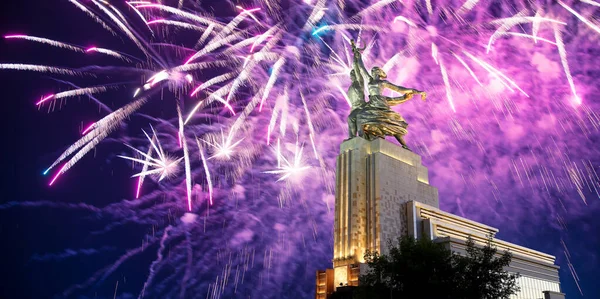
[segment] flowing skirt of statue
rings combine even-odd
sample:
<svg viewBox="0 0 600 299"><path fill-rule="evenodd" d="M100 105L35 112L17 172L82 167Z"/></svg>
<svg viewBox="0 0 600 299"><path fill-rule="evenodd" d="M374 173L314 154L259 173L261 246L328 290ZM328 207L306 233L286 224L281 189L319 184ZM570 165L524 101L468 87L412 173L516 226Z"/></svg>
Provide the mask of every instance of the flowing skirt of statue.
<svg viewBox="0 0 600 299"><path fill-rule="evenodd" d="M401 115L391 109L387 101L388 97L379 95L374 96L369 96L369 101L362 110L359 111L357 117L357 123L362 129L364 133L364 138L368 140L373 140L377 138L385 138L385 136L406 135L408 132L407 128L408 124Z"/></svg>

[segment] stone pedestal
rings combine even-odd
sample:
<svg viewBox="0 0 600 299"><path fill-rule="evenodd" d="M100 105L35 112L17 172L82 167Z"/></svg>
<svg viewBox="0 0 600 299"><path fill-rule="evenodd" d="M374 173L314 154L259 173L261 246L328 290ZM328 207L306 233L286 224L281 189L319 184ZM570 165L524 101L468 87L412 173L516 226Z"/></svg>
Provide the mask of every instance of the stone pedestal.
<svg viewBox="0 0 600 299"><path fill-rule="evenodd" d="M336 185L334 239L334 261L335 277L334 281L336 288L340 284L357 285L358 275L350 272L358 272L359 264L364 263L364 253L368 250L387 253L387 240L396 241L397 238L407 233L407 219L402 205L410 200L424 203L434 207L439 207L437 189L429 185L428 170L422 165L420 156L382 139L368 141L361 138L354 138L342 143L336 165Z"/></svg>

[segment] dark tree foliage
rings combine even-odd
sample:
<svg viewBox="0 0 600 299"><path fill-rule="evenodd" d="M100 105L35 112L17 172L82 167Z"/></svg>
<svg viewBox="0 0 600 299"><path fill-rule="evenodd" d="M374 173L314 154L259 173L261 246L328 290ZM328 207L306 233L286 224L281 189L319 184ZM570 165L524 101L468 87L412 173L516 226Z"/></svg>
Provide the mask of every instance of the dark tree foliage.
<svg viewBox="0 0 600 299"><path fill-rule="evenodd" d="M369 266L369 270L366 274L361 276L359 285L354 292L354 298L404 298L477 299L507 299L519 290L516 282L517 274L508 273L504 268L509 265L512 257L508 251L500 255L492 244L490 238L485 246L481 247L476 246L470 237L467 242L466 255L461 255L453 253L442 244L423 238L416 240L412 237L408 236L399 239L398 246L389 245L389 255L380 255L376 252L368 252L365 256Z"/></svg>

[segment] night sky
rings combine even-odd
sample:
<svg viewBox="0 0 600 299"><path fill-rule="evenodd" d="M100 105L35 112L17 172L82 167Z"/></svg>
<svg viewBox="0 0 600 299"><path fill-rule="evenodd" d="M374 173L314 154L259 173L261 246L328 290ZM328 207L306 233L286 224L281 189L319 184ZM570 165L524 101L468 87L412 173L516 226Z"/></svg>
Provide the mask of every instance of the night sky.
<svg viewBox="0 0 600 299"><path fill-rule="evenodd" d="M41 174L78 136L84 125L106 114L86 97L69 99L67 105L38 109L34 104L41 96L70 88L52 78L66 78L38 73L0 70L3 105L3 165L7 166L2 177L3 195L0 199L0 233L3 239L0 290L0 298L61 298L73 285L81 284L134 248L140 247L159 227L145 221L154 208L122 204L133 197L134 183L132 165L116 158L116 154L131 154L123 145L124 135L141 135L126 141L144 141L140 129L148 124L142 117L134 117L130 126L120 128L62 177L55 186L48 188L49 177ZM520 132L518 140L509 132L482 146L495 154L481 155L475 153L476 149L461 142L418 133L432 127L425 125L426 118L408 118L415 131L410 136L430 173L432 185L439 189L442 209L501 229L498 238L554 255L560 268L561 288L568 298L600 298L600 287L597 282L600 270L600 199L588 185L584 187L585 204L574 189L558 193L550 189L545 197L543 188L521 191L518 180L498 178L497 188L487 185L476 191L456 185L471 180L473 188L482 184L474 175L493 180L502 164L519 158L520 153L530 150L529 143L545 146L544 133L536 130L534 135L527 136L531 131ZM267 186L265 174L256 175L235 186L247 192L245 196L253 204L241 204L227 201L227 187L221 184L209 217L202 218L205 224L183 231L181 223L173 228L173 255L186 251L176 246L191 237L198 243L192 256L203 263L184 275L190 289L184 296L188 298L205 298L209 287L228 262L228 254L248 256L243 250L257 250L252 255L261 266L248 271L245 283L239 284L235 296L228 285L223 297L266 298L308 298L313 295L314 271L330 267L332 214L327 212L325 201L332 198L322 194L324 187L308 187L319 200L300 200L296 203L286 202L279 213L278 192L252 197L254 190L248 185ZM123 51L137 51L125 38L113 36L67 1L4 1L0 6L0 34L28 34L72 42L78 45L113 45ZM97 283L67 293L67 298L113 298L117 281L117 298L137 298L160 248L155 241L145 250L129 259ZM111 59L94 57L92 62L84 55L29 42L0 39L0 63L20 62L74 67L90 64L109 64ZM600 132L596 128L585 134L552 134L576 161L588 161L600 173ZM179 219L185 212L185 192L180 182L160 185L153 181L145 186L145 193L157 198L154 207L167 200L181 200L179 205L158 218ZM179 288L182 278L179 273L186 261L184 254L180 262L174 257L154 279L157 293L148 292L146 298L165 298L165 288ZM587 91L585 101L590 112L600 112L597 83L600 78L600 61L593 59L579 61L590 66L586 74L575 62L572 69L586 79ZM160 118L170 119L176 116L174 107L158 101L142 112ZM128 89L97 97L113 109L127 104ZM335 149L345 137L340 129L337 135L320 142L328 147L327 164L333 168ZM600 35L580 33L589 39L588 53L600 53ZM458 121L471 117L491 118L489 113L459 113ZM438 88L429 101L445 104L443 88ZM454 151L448 160L436 149L444 139L443 149ZM541 80L526 87L545 90L544 84L558 84ZM87 208L80 208L80 203L106 210L95 212ZM561 76L562 92L568 94L570 88ZM290 232L300 226L306 227L307 234ZM274 255L272 268L265 267L269 254ZM566 244L572 265L568 264L562 241ZM576 284L570 266L576 271L581 292ZM93 79L81 79L79 83L93 85ZM407 110L419 110L419 105L410 103ZM568 38L565 42L571 49L578 47ZM99 234L113 223L117 228ZM465 167L456 161L469 161L471 166ZM306 185L315 184L316 179L308 178ZM304 150L309 155L312 151L307 143ZM266 161L254 162L262 168ZM596 9L596 17L600 19L600 9ZM563 211L555 207L566 204ZM165 190L178 188L178 193ZM549 158L545 163L557 163ZM457 170L457 176L447 173ZM130 217L136 221L122 221ZM261 155L270 151L260 150Z"/></svg>

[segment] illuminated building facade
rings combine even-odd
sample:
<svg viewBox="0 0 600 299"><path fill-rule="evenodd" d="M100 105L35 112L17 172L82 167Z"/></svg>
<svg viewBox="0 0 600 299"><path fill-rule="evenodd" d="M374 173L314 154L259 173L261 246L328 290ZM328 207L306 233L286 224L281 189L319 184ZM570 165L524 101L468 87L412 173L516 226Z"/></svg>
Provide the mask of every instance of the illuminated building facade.
<svg viewBox="0 0 600 299"><path fill-rule="evenodd" d="M442 243L454 252L463 253L466 247L466 239L470 235L477 244L482 244L489 235L494 236L499 230L440 210L437 189L429 185L427 168L422 165L420 156L381 139L370 141L359 138L354 138L342 143L336 166L336 183L333 268L317 272L316 298L326 299L339 286L358 286L358 276L367 270L363 254L368 250L387 254L387 240L394 241L406 234L419 237L426 237ZM559 267L554 265L554 257L543 253L493 238L493 244L501 251L508 250L514 255L508 271L522 274L518 281L521 291L512 298L555 299L565 298L560 292L558 272Z"/></svg>

